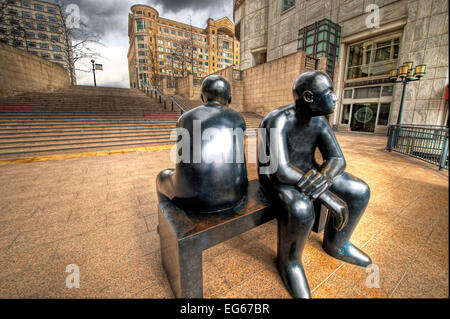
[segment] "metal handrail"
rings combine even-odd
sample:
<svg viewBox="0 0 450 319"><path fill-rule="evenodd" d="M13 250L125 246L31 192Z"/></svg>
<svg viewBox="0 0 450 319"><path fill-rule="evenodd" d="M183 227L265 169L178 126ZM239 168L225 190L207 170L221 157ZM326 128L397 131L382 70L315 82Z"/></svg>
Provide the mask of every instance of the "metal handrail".
<svg viewBox="0 0 450 319"><path fill-rule="evenodd" d="M153 88L155 89L151 89L156 92L155 96L156 98L158 94L159 95L160 101L161 104L163 100L164 102L164 107L165 111L167 108L167 100L168 98L171 102L172 109L170 110L174 111L174 104L177 105L181 112L181 114L188 111L187 107L179 101L177 100L172 96L167 96L158 88Z"/></svg>
<svg viewBox="0 0 450 319"><path fill-rule="evenodd" d="M394 151L413 157L418 158L432 164L439 166L439 170L446 169L448 170L449 165L448 161L449 145L449 130L447 126L425 125L391 125L389 128L388 136L388 141L386 149L389 151Z"/></svg>
<svg viewBox="0 0 450 319"><path fill-rule="evenodd" d="M180 109L181 110L181 114L183 114L183 113L188 111L188 110L187 106L180 101L175 98L176 97L170 96L171 101L177 105ZM173 103L172 105L172 111L173 109Z"/></svg>

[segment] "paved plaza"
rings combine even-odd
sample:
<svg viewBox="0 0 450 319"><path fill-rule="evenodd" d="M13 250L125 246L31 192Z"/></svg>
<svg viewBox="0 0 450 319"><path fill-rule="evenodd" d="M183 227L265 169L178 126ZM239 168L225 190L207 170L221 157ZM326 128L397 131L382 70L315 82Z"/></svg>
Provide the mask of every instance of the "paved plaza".
<svg viewBox="0 0 450 319"><path fill-rule="evenodd" d="M156 175L163 169L175 166L170 162L170 150L163 150L26 163L10 163L0 166L0 298L174 298L161 264L155 186ZM448 172L439 172L437 168L421 161L398 154L385 152L386 137L361 134L336 133L347 161L347 171L366 181L371 188L371 201L351 240L369 255L379 270L379 288L368 288L366 269L346 264L329 256L321 249L322 235L311 234L303 259L313 298L430 298L448 298ZM291 298L281 281L275 266L277 239L276 220L268 223L205 251L203 267L204 292L205 298ZM80 289L66 288L66 266L76 264L80 270ZM257 178L256 164L248 164L249 179Z"/></svg>

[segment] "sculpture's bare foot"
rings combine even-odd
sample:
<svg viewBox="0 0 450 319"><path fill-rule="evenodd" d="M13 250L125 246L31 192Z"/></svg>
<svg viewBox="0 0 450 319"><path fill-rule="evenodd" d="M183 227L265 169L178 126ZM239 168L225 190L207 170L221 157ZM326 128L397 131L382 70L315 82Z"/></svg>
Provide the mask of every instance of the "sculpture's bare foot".
<svg viewBox="0 0 450 319"><path fill-rule="evenodd" d="M328 254L337 259L341 260L345 262L359 266L366 267L372 263L371 258L366 254L358 248L349 242L347 242L343 245L335 245L324 240L323 244L323 248Z"/></svg>
<svg viewBox="0 0 450 319"><path fill-rule="evenodd" d="M305 274L303 267L301 262L283 261L278 260L277 265L282 279L289 292L293 298L298 298L307 299L311 298L310 290Z"/></svg>

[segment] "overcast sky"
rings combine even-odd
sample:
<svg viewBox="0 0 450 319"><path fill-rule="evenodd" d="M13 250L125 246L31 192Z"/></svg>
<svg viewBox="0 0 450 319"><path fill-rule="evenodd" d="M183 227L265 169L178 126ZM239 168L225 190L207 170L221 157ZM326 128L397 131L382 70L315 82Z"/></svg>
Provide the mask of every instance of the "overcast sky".
<svg viewBox="0 0 450 319"><path fill-rule="evenodd" d="M189 16L191 16L193 26L204 28L208 18L219 19L226 16L232 20L232 12L233 0L140 0L136 1L126 0L63 0L64 5L75 4L79 7L81 21L86 24L87 28L100 36L103 46L97 45L92 46L102 56L95 62L103 65L104 71L96 71L97 83L100 86L129 87L128 65L127 56L129 43L128 36L128 14L132 5L137 4L146 4L156 9L161 17L189 24ZM77 84L82 85L93 85L92 70L88 73L77 71ZM89 59L76 64L77 69L91 70ZM56 0L50 0L50 2L59 2Z"/></svg>

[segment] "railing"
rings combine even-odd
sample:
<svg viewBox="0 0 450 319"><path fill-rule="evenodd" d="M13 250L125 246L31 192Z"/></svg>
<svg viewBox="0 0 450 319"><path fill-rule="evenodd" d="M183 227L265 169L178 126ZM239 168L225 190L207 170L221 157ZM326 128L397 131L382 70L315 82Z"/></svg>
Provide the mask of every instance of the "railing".
<svg viewBox="0 0 450 319"><path fill-rule="evenodd" d="M388 138L388 143L386 149L389 151L394 151L418 158L432 164L439 166L439 170L448 169L449 167L448 159L449 139L449 132L448 127L443 126L393 125L389 127Z"/></svg>
<svg viewBox="0 0 450 319"><path fill-rule="evenodd" d="M164 107L164 110L167 110L167 103L169 99L171 103L171 111L174 111L174 106L176 105L179 109L181 113L182 114L188 111L188 108L180 101L171 96L166 96L160 89L156 88L152 88L149 92L150 97L154 97L152 96L154 95L156 99L159 99L159 103L162 103Z"/></svg>

